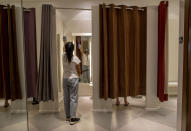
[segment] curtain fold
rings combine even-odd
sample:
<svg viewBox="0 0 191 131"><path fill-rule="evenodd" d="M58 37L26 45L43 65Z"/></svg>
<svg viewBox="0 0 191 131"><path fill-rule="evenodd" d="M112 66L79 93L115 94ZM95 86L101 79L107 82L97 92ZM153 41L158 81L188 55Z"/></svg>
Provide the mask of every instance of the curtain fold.
<svg viewBox="0 0 191 131"><path fill-rule="evenodd" d="M107 7L103 4L104 5L100 5L100 97L105 99L109 98L124 97L128 96L145 95L146 91L146 8L140 11L137 7L129 7L133 9L127 9L127 6L123 5L116 8L116 6L112 4ZM145 65L139 65L143 63Z"/></svg>
<svg viewBox="0 0 191 131"><path fill-rule="evenodd" d="M0 36L1 56L1 61L0 65L1 69L0 76L1 74L1 85L0 89L1 93L0 94L0 98L4 98L7 100L12 99L10 100L22 99L21 86L20 82L20 78L18 64L17 42L16 33L16 27L15 10L15 6L11 6L9 5L8 4L7 9L2 8L5 6L0 6Z"/></svg>
<svg viewBox="0 0 191 131"><path fill-rule="evenodd" d="M146 27L147 23L147 11L146 7L142 8L144 9L144 11L140 11L140 21L141 19L140 26L140 89L139 87L140 91L139 90L140 94L146 94L146 73L147 57L147 25Z"/></svg>
<svg viewBox="0 0 191 131"><path fill-rule="evenodd" d="M11 6L11 8L8 4L8 30L9 46L9 57L10 73L10 82L11 94L11 98L12 100L17 99L22 99L21 87L20 80L19 69L18 65L18 61L17 44L16 31L16 27L15 10L15 6Z"/></svg>
<svg viewBox="0 0 191 131"><path fill-rule="evenodd" d="M117 92L118 92L117 88L118 84L118 79L115 78L118 78L118 72L117 68L118 64L117 55L114 54L117 54L117 41L118 39L116 34L115 34L117 31L117 12L115 8L114 9L114 5L111 5L111 8L108 9L108 16L109 14L108 20L111 21L107 23L108 25L108 37L111 39L108 39L108 42L109 44L107 48L108 48L108 56L111 56L109 57L108 57L109 67L108 65L109 70L108 74L110 77L109 81L108 81L110 89L109 87L109 96L110 98L114 98L117 97Z"/></svg>
<svg viewBox="0 0 191 131"><path fill-rule="evenodd" d="M0 68L1 66L0 71L1 71L0 78L0 98L10 99L11 97L10 89L9 68L9 51L8 34L8 24L7 26L8 21L7 21L8 19L7 10L3 9L4 6L2 5L0 5L0 50L1 50L0 54L1 52L0 56L1 54L0 61Z"/></svg>
<svg viewBox="0 0 191 131"><path fill-rule="evenodd" d="M105 5L100 5L100 97L106 99L110 96L107 95L109 95L109 91L108 90L109 86L108 79L108 48L107 50L108 44L107 46L108 42L107 25L107 11Z"/></svg>
<svg viewBox="0 0 191 131"><path fill-rule="evenodd" d="M35 9L33 8L29 8L31 9L27 9L27 11L24 10L24 28L25 46L25 56L26 74L27 92L27 97L35 97L36 95L37 76L37 57L36 40L36 22Z"/></svg>
<svg viewBox="0 0 191 131"><path fill-rule="evenodd" d="M131 19L131 12L128 10L126 10L126 6L121 6L122 11L118 10L117 12L118 12L118 32L118 43L116 44L118 47L118 79L118 83L119 89L117 86L118 92L118 93L116 97L119 96L129 96L130 94L130 88L129 68L124 67L127 66L129 67L129 59L130 53L129 53L130 35L130 21L127 19ZM124 69L124 72L122 73L119 72L122 69Z"/></svg>
<svg viewBox="0 0 191 131"><path fill-rule="evenodd" d="M133 41L134 45L134 61L135 59L134 68L134 75L135 73L134 80L134 88L132 94L134 96L139 95L140 79L140 65L141 67L140 62L140 17L139 12L137 7L134 7L133 14L133 20L134 24L133 28L134 26L133 30L134 30L133 34L134 38L133 37L134 43Z"/></svg>
<svg viewBox="0 0 191 131"><path fill-rule="evenodd" d="M165 52L166 48L167 40L166 33L167 15L168 2L161 1L159 6L158 9L159 14L158 17L158 85L157 92L159 99L161 102L169 100L168 99L168 93L166 92L165 85L165 79L168 79L164 77L166 76L165 74L166 66L164 65L168 64L165 62L166 50Z"/></svg>
<svg viewBox="0 0 191 131"><path fill-rule="evenodd" d="M54 80L54 75L53 68L54 68L58 69L53 65L56 65L53 58L52 57L57 53L53 52L53 46L56 45L56 39L53 37L56 37L55 26L55 10L52 5L42 5L42 15L41 34L41 39L40 58L37 84L37 96L38 101L43 101L54 100L54 92L53 86L55 86L54 88L57 88L56 82Z"/></svg>

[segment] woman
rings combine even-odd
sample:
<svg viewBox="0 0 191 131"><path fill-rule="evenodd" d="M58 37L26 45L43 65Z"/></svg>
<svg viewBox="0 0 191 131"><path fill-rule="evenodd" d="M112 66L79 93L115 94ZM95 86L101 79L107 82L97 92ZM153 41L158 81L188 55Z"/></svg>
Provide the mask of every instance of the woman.
<svg viewBox="0 0 191 131"><path fill-rule="evenodd" d="M76 118L76 114L78 101L78 95L79 77L80 73L81 75L80 65L81 61L80 60L77 56L73 55L74 48L74 44L71 42L67 42L65 45L65 52L62 57L63 61L64 78L63 80L64 98L64 104L66 116L66 120L71 122L69 123L72 125L80 121L80 118Z"/></svg>

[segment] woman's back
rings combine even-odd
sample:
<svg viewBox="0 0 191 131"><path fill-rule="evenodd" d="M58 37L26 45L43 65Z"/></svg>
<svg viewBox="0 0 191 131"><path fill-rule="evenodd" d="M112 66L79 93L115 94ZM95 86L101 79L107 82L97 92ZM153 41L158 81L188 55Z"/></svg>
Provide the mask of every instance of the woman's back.
<svg viewBox="0 0 191 131"><path fill-rule="evenodd" d="M65 54L63 54L62 58L63 66L64 74L64 78L78 78L78 75L77 71L76 66L77 65L81 62L80 59L76 56L74 54L70 63L68 62L67 55Z"/></svg>

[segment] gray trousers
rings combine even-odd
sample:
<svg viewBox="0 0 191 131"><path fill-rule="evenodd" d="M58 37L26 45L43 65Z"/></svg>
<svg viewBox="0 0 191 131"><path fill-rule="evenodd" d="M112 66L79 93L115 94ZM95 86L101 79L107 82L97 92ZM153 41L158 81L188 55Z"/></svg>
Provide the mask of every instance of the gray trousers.
<svg viewBox="0 0 191 131"><path fill-rule="evenodd" d="M64 97L64 104L66 117L75 118L76 118L76 114L78 102L78 92L79 80L78 78L74 78L72 79L64 79L63 81Z"/></svg>

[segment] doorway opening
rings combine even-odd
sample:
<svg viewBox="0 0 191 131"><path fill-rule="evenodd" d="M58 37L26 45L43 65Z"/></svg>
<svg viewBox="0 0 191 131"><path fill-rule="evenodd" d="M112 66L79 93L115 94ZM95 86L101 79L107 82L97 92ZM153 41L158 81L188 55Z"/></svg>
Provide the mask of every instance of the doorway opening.
<svg viewBox="0 0 191 131"><path fill-rule="evenodd" d="M63 101L63 90L62 86L63 82L62 83L63 75L62 56L64 52L64 45L68 42L73 42L74 44L74 54L80 58L81 62L81 71L79 87L79 106L77 116L84 116L84 114L90 113L92 109L92 105L93 101L92 102L93 89L92 58L92 54L91 50L92 44L92 24L91 10L75 9L62 8L58 8L57 10L56 8L56 19L57 39L58 61L58 66L59 84L60 82L59 91L60 97Z"/></svg>

